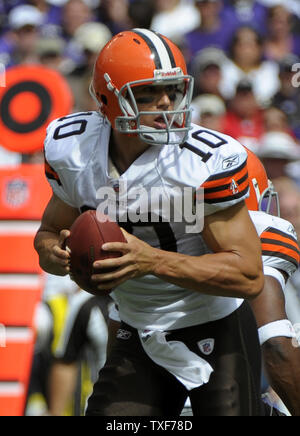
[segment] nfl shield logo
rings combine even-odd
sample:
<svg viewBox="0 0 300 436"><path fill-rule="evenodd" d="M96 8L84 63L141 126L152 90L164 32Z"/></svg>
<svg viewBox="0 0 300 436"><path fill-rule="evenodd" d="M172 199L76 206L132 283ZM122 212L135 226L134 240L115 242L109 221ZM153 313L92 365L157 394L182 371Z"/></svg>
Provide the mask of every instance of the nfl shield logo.
<svg viewBox="0 0 300 436"><path fill-rule="evenodd" d="M12 208L18 208L23 206L27 201L29 197L29 187L26 181L21 179L13 179L9 181L8 181L5 188L5 201L8 206Z"/></svg>
<svg viewBox="0 0 300 436"><path fill-rule="evenodd" d="M197 343L201 352L206 355L210 355L213 352L215 340L213 338L210 338L202 340Z"/></svg>

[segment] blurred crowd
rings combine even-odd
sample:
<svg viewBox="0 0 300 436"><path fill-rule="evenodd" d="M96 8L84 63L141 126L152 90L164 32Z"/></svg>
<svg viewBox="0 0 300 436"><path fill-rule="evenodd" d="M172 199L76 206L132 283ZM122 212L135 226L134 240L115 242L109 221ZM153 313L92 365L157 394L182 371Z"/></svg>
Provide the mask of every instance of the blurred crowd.
<svg viewBox="0 0 300 436"><path fill-rule="evenodd" d="M282 217L292 222L300 236L300 0L27 0L0 0L0 63L9 68L17 65L40 64L56 70L64 76L70 85L74 96L74 112L97 109L88 91L94 63L98 52L115 33L136 27L151 28L169 37L181 48L185 56L189 71L195 79L193 106L193 121L205 127L220 131L237 139L256 153L262 160L279 194ZM296 273L290 284L292 298L287 308L294 323L300 323L300 274ZM24 162L42 162L42 152L24 156L4 150L0 145L0 165Z"/></svg>

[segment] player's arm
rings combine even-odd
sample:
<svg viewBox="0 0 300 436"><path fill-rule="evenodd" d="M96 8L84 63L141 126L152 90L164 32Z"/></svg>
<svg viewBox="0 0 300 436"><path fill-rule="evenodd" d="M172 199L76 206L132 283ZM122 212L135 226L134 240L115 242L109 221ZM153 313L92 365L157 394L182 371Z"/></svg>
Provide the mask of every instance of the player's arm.
<svg viewBox="0 0 300 436"><path fill-rule="evenodd" d="M40 265L42 269L51 274L63 276L69 273L69 269L68 265L69 259L69 253L63 249L64 240L70 235L68 230L79 215L79 211L76 209L71 207L58 198L54 193L46 208L42 218L41 225L36 235L34 242L34 246L39 256Z"/></svg>
<svg viewBox="0 0 300 436"><path fill-rule="evenodd" d="M255 229L251 221L243 202L207 217L202 235L207 244L214 253L198 257L184 256L163 252L155 268L155 275L180 286L213 295L250 298L258 294L263 286L263 280L260 242Z"/></svg>
<svg viewBox="0 0 300 436"><path fill-rule="evenodd" d="M259 329L262 346L263 358L266 375L271 386L280 397L292 415L300 417L300 348L293 345L292 336L289 332L289 328L285 308L285 300L281 285L278 280L273 277L265 275L265 281L264 288L261 294L251 301L252 308L256 318ZM280 320L282 324L277 324L275 330L272 323Z"/></svg>
<svg viewBox="0 0 300 436"><path fill-rule="evenodd" d="M166 281L185 288L211 295L231 297L251 298L259 294L263 286L263 277L260 240L249 216L246 205L242 202L207 217L203 232L203 237L213 253L200 256L192 256L160 250L152 247L129 234L125 233L129 244L115 243L108 243L103 245L103 249L114 251L121 251L124 255L119 258L95 262L94 266L99 269L99 274L93 275L93 280L98 283L99 290L109 287L114 288L126 280L148 274L152 274ZM116 272L101 274L101 268L118 267Z"/></svg>

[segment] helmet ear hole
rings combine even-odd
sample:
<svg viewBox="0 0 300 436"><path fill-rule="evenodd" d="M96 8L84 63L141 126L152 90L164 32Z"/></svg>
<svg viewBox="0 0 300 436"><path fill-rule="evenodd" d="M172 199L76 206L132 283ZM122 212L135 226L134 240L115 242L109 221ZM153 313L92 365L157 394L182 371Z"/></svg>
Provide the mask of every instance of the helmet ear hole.
<svg viewBox="0 0 300 436"><path fill-rule="evenodd" d="M102 103L105 105L109 104L108 103L107 98L104 94L101 94L100 98ZM98 97L99 97L99 96L97 93Z"/></svg>

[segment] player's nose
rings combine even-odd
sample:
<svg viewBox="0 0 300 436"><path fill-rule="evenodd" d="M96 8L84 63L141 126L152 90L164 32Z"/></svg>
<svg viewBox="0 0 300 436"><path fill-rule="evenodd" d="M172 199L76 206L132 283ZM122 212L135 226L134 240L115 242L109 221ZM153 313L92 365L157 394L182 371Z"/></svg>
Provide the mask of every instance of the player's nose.
<svg viewBox="0 0 300 436"><path fill-rule="evenodd" d="M167 92L166 91L162 91L158 97L157 106L159 109L166 110L170 109L170 108L172 104L171 100Z"/></svg>

